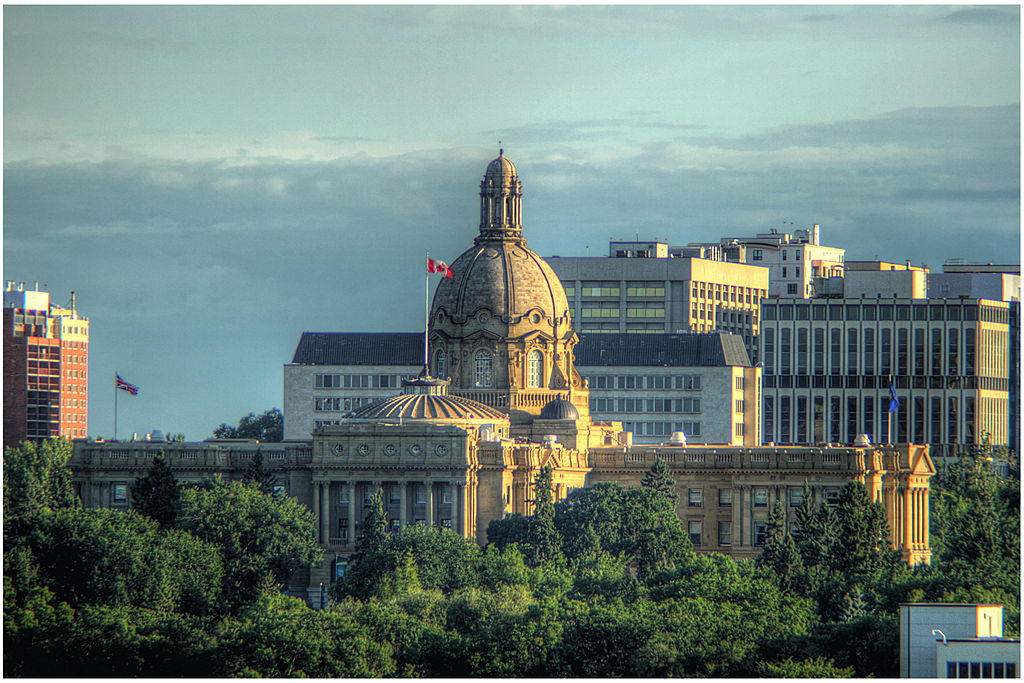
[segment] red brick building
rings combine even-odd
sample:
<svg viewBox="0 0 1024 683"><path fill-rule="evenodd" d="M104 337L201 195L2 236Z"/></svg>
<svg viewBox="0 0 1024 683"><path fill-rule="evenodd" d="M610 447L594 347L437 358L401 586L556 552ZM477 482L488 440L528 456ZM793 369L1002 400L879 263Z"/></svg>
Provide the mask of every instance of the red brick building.
<svg viewBox="0 0 1024 683"><path fill-rule="evenodd" d="M55 436L78 438L88 436L88 353L89 321L76 312L73 294L70 309L51 304L49 293L25 289L24 285L9 282L5 286L3 316L4 404L3 430L5 447L17 444L26 439L37 440Z"/></svg>

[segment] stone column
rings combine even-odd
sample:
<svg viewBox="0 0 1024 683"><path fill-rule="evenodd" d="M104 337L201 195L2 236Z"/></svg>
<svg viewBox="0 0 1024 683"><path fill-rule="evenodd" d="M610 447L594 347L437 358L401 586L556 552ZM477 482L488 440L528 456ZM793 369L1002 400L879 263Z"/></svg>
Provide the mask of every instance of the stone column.
<svg viewBox="0 0 1024 683"><path fill-rule="evenodd" d="M733 533L732 546L734 549L743 546L743 506L742 501L743 487L733 485L732 488L732 521Z"/></svg>
<svg viewBox="0 0 1024 683"><path fill-rule="evenodd" d="M924 548L927 549L930 547L930 504L929 489L923 489L923 514L924 522L923 527L924 531L923 536L923 540Z"/></svg>
<svg viewBox="0 0 1024 683"><path fill-rule="evenodd" d="M321 494L321 488L320 483L314 482L312 487L313 491L313 510L316 515L318 520L317 531L317 538L319 542L323 544L325 542L320 533L320 528L319 519L321 515L321 506L320 502Z"/></svg>
<svg viewBox="0 0 1024 683"><path fill-rule="evenodd" d="M330 537L330 482L325 482L320 484L321 488L320 503L321 501L321 514L320 525L322 544L328 544Z"/></svg>
<svg viewBox="0 0 1024 683"><path fill-rule="evenodd" d="M400 488L399 492L400 502L400 508L399 517L401 530L407 526L407 491L408 481L401 481L399 484Z"/></svg>
<svg viewBox="0 0 1024 683"><path fill-rule="evenodd" d="M453 488L452 503L452 526L455 533L464 535L462 521L460 513L461 512L460 499L463 487L460 482L453 482L450 484Z"/></svg>
<svg viewBox="0 0 1024 683"><path fill-rule="evenodd" d="M355 483L351 481L346 484L349 488L348 509L348 545L352 546L355 542L356 504L357 487Z"/></svg>
<svg viewBox="0 0 1024 683"><path fill-rule="evenodd" d="M428 527L434 527L434 494L433 481L428 479L425 480L426 492L426 523Z"/></svg>
<svg viewBox="0 0 1024 683"><path fill-rule="evenodd" d="M908 482L907 487L904 492L904 520L903 518L904 544L909 551L912 541L912 490Z"/></svg>

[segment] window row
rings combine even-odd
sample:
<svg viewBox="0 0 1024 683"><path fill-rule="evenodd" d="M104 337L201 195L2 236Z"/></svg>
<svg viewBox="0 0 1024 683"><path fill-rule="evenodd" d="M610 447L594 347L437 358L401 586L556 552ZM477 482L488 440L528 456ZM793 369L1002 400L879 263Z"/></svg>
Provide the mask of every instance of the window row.
<svg viewBox="0 0 1024 683"><path fill-rule="evenodd" d="M668 389L701 390L701 376L697 375L587 375L590 389Z"/></svg>
<svg viewBox="0 0 1024 683"><path fill-rule="evenodd" d="M897 389L941 389L963 390L984 389L1000 391L1007 391L1009 387L1009 379L973 376L921 376L891 375L869 376L817 375L813 376L801 375L766 375L764 379L764 388L768 389L772 388L787 389L796 388L865 389L886 389L891 381Z"/></svg>
<svg viewBox="0 0 1024 683"><path fill-rule="evenodd" d="M984 415L979 409L974 397L912 397L896 394L900 405L893 410L888 396L845 397L833 396L764 396L763 401L763 441L784 444L832 443L851 443L861 434L867 434L873 443L897 442L930 443L976 443L978 420L990 412L992 425L988 429L995 443L1001 443L1005 437L1003 421L994 418L1006 411L1006 400L985 399Z"/></svg>
<svg viewBox="0 0 1024 683"><path fill-rule="evenodd" d="M784 488L786 503L789 507L798 507L804 503L804 491L802 486L798 487L791 487ZM769 487L753 487L751 495L753 507L768 507L769 499ZM703 488L698 487L688 488L687 495L687 507L696 508L704 506ZM717 507L731 507L733 503L733 488L717 488ZM826 505L833 506L838 504L840 489L835 487L822 489L823 501Z"/></svg>
<svg viewBox="0 0 1024 683"><path fill-rule="evenodd" d="M315 388L395 388L401 386L402 375L382 374L378 375L364 374L315 374Z"/></svg>
<svg viewBox="0 0 1024 683"><path fill-rule="evenodd" d="M378 399L371 397L348 397L335 396L331 397L320 397L314 398L314 411L319 412L324 412L351 411Z"/></svg>
<svg viewBox="0 0 1024 683"><path fill-rule="evenodd" d="M1017 662L979 662L947 661L946 678L1017 678Z"/></svg>
<svg viewBox="0 0 1024 683"><path fill-rule="evenodd" d="M906 304L882 303L832 303L790 302L778 303L766 301L761 304L763 320L791 320L872 321L876 320L923 321L976 321L980 318L994 322L1009 322L1007 308L956 303Z"/></svg>
<svg viewBox="0 0 1024 683"><path fill-rule="evenodd" d="M590 403L590 411L597 413L642 413L646 412L655 413L671 413L694 414L701 412L701 400L697 398L669 399L596 398L591 396Z"/></svg>
<svg viewBox="0 0 1024 683"><path fill-rule="evenodd" d="M623 421L623 429L637 436L656 436L667 437L676 432L681 432L688 437L701 437L701 423L696 421L685 421L677 422L655 421L637 422Z"/></svg>
<svg viewBox="0 0 1024 683"><path fill-rule="evenodd" d="M983 338L985 352L979 356L977 334L975 328L944 330L939 328L910 330L906 328L863 329L766 327L762 329L764 374L825 375L945 375L952 376L975 375L980 357L995 372L1006 372L1007 337L1003 335L989 335Z"/></svg>

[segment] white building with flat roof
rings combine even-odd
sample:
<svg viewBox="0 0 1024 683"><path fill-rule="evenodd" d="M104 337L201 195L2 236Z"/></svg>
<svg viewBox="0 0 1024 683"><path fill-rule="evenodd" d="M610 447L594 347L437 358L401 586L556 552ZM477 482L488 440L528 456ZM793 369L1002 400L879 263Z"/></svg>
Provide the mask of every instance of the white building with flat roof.
<svg viewBox="0 0 1024 683"><path fill-rule="evenodd" d="M1020 657L1019 638L1003 638L1003 605L930 603L908 603L900 605L900 676L904 678L1017 678Z"/></svg>

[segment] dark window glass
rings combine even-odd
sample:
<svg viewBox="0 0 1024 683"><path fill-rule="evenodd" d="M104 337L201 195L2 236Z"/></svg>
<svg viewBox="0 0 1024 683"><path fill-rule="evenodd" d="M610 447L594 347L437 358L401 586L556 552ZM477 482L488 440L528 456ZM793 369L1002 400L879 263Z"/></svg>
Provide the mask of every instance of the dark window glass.
<svg viewBox="0 0 1024 683"><path fill-rule="evenodd" d="M842 333L840 329L832 329L830 332L831 337L830 360L830 374L838 376L841 372L841 359Z"/></svg>
<svg viewBox="0 0 1024 683"><path fill-rule="evenodd" d="M813 371L815 375L824 375L824 329L817 327L814 331L814 352Z"/></svg>

